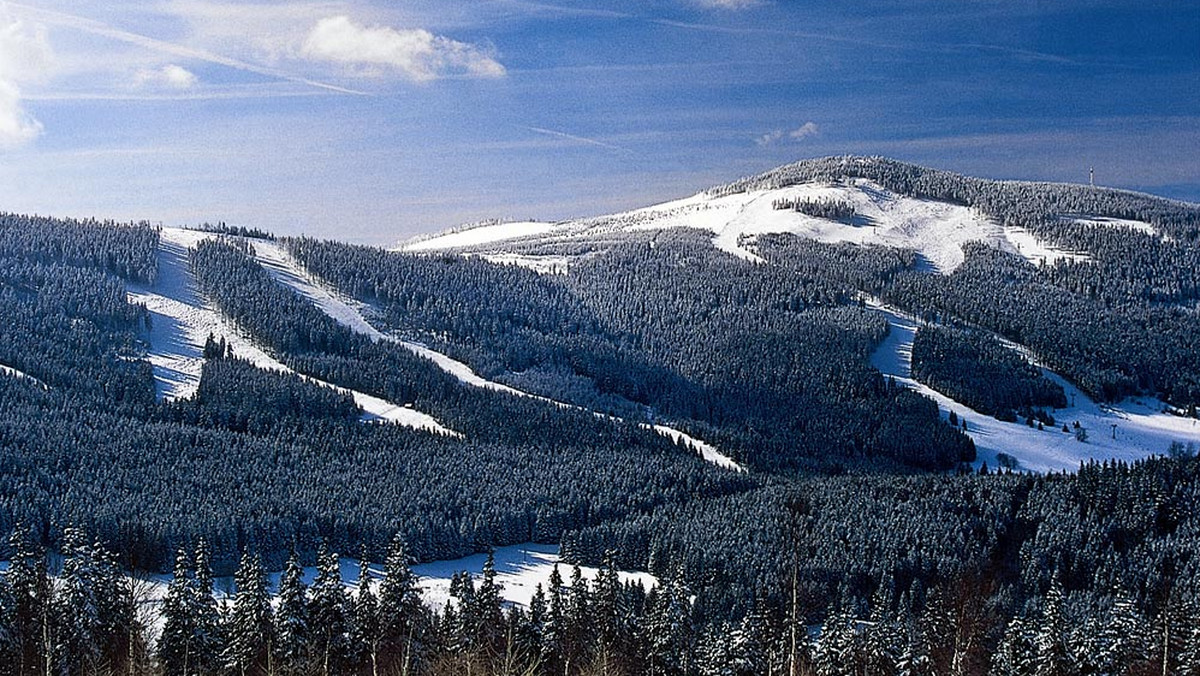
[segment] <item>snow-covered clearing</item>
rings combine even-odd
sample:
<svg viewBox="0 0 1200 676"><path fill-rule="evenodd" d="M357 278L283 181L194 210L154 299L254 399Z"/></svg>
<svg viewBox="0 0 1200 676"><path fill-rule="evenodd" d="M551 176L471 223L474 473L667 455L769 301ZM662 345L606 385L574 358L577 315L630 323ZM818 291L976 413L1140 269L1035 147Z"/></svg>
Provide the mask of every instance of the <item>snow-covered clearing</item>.
<svg viewBox="0 0 1200 676"><path fill-rule="evenodd" d="M528 543L495 549L494 560L497 573L496 580L502 587L502 596L505 601L527 607L539 584L545 589L553 567L560 562L557 545L549 545ZM421 577L420 584L425 602L432 608L441 609L449 598L450 577L457 572L468 571L478 583L487 555L479 554L460 559L422 564L413 567L414 572ZM637 582L647 589L658 585L658 579L650 573L622 571L618 573L622 582ZM581 577L587 580L594 579L599 569L581 565ZM571 565L562 564L559 570L565 584L569 585L571 580Z"/></svg>
<svg viewBox="0 0 1200 676"><path fill-rule="evenodd" d="M11 376L19 380L27 382L48 391L49 387L42 381L20 370L6 365L0 364L0 373Z"/></svg>
<svg viewBox="0 0 1200 676"><path fill-rule="evenodd" d="M545 234L553 230L558 226L554 223L525 221L487 224L447 233L400 245L397 250L412 252L420 252L470 247L527 237Z"/></svg>
<svg viewBox="0 0 1200 676"><path fill-rule="evenodd" d="M527 606L539 583L544 589L554 565L559 564L564 583L569 585L571 576L571 564L561 564L558 545L548 544L524 543L494 549L493 553L497 581L502 587L501 597L507 602ZM487 558L486 554L475 554L463 558L417 564L412 566L412 570L419 578L419 586L426 605L432 609L441 610L449 597L450 578L456 573L467 572L478 582ZM350 557L339 557L341 579L352 594L358 594L361 560ZM645 572L619 571L621 582L639 582L648 589L658 584L657 577ZM224 597L232 595L235 589L232 577L219 577L213 582L217 596ZM368 562L368 575L374 592L378 593L378 585L383 577L383 565ZM303 582L310 587L318 574L315 566L303 568ZM599 569L581 565L581 576L587 580L593 580ZM164 587L170 581L170 574L149 577L150 583ZM267 575L272 590L277 590L282 573L277 571Z"/></svg>
<svg viewBox="0 0 1200 676"><path fill-rule="evenodd" d="M503 265L514 265L532 270L540 274L556 274L561 275L566 274L571 260L568 256L540 255L530 255L510 253L492 253L479 256L490 262Z"/></svg>
<svg viewBox="0 0 1200 676"><path fill-rule="evenodd" d="M152 315L147 360L151 363L161 396L167 399L181 399L194 395L198 387L203 365L203 347L209 335L225 339L233 354L263 369L286 373L293 372L224 319L217 309L200 296L188 266L187 250L214 234L178 229L162 229L160 237L158 281L151 287L129 285L129 302L145 304ZM364 412L364 419L388 421L414 428L445 434L457 435L426 414L364 393L332 385L304 375L308 381L327 386L351 395Z"/></svg>
<svg viewBox="0 0 1200 676"><path fill-rule="evenodd" d="M1089 260L1090 256L1084 252L1072 251L1055 247L1038 239L1026 229L1018 227L1010 227L1005 229L1005 235L1009 244L1019 254L1035 265L1051 265L1061 260L1084 261Z"/></svg>
<svg viewBox="0 0 1200 676"><path fill-rule="evenodd" d="M500 596L505 603L528 607L538 585L546 590L552 569L557 564L565 585L570 587L573 565L561 562L558 545L527 543L494 549L494 560L497 582L501 588ZM418 564L410 568L417 576L422 598L428 608L441 611L450 597L449 591L451 578L455 573L468 572L478 585L487 556L476 554L464 558ZM139 574L130 578L138 608L139 618L147 625L152 640L156 641L161 632L164 620L160 611L173 575L167 574ZM358 595L361 564L357 558L339 557L339 567L343 584L352 597ZM232 575L214 578L214 594L222 607L230 602L236 590ZM618 571L620 582L640 584L648 590L658 585L658 577L646 572ZM383 565L368 562L368 575L373 591L378 594L383 575ZM317 574L316 566L303 568L302 581L311 588ZM582 580L595 580L598 569L590 566L580 566ZM271 592L277 593L282 571L267 574ZM0 562L0 574L7 571L9 562Z"/></svg>
<svg viewBox="0 0 1200 676"><path fill-rule="evenodd" d="M1086 225L1092 225L1136 230L1147 234L1154 235L1157 233L1153 225L1144 221L1088 215L1071 214L1063 217L1065 221Z"/></svg>
<svg viewBox="0 0 1200 676"><path fill-rule="evenodd" d="M160 234L158 261L158 278L154 286L128 285L129 302L145 304L151 315L151 327L147 336L150 344L147 359L152 365L161 396L167 399L180 399L192 396L198 387L203 363L203 347L209 335L225 339L235 355L265 369L284 372L288 369L223 319L218 311L198 293L188 265L188 250L212 235L208 233L177 229L163 229Z"/></svg>
<svg viewBox="0 0 1200 676"><path fill-rule="evenodd" d="M1018 459L1020 469L1042 472L1078 469L1080 463L1089 460L1118 460L1131 461L1155 455L1165 455L1172 441L1200 443L1200 421L1163 412L1161 404L1153 399L1137 397L1110 406L1098 404L1073 385L1053 372L1043 369L1046 376L1063 386L1070 404L1067 408L1052 411L1058 425L1040 431L1021 422L1006 423L978 412L914 380L911 371L912 347L919 320L877 303L871 306L888 318L891 332L873 355L871 363L883 374L935 401L945 417L952 411L967 421L967 433L974 440L978 453L976 468L985 462L993 469L999 467L997 455L1003 453ZM1088 432L1087 442L1077 441L1072 428L1076 421ZM1063 432L1061 427L1065 422L1073 432Z"/></svg>

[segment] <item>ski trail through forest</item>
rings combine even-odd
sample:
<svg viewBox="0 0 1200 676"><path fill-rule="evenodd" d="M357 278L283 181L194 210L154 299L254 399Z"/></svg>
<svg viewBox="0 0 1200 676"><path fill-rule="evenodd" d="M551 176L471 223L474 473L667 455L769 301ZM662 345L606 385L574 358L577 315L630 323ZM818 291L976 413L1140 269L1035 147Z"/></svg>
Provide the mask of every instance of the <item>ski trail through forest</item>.
<svg viewBox="0 0 1200 676"><path fill-rule="evenodd" d="M1200 427L1195 419L1176 416L1163 412L1161 403L1150 397L1133 397L1112 405L1099 405L1069 381L1038 363L1029 350L1008 341L1003 341L1040 368L1046 376L1063 387L1070 403L1067 408L1052 411L1058 425L1039 430L1020 422L1002 422L951 398L912 378L912 347L921 321L875 299L869 299L867 305L885 316L890 325L888 335L872 355L871 364L884 375L934 401L946 419L952 411L966 423L966 432L977 446L976 468L985 463L991 468L1001 467L1001 454L1016 459L1018 469L1038 472L1075 471L1082 462L1112 460L1132 461L1147 457L1166 454L1172 442L1200 444ZM1076 421L1089 433L1086 441L1078 441L1074 432ZM1065 423L1071 431L1063 433L1061 426Z"/></svg>
<svg viewBox="0 0 1200 676"><path fill-rule="evenodd" d="M152 365L159 396L168 400L190 398L198 389L204 360L203 347L209 336L225 340L235 356L249 361L257 367L283 373L295 373L224 319L216 308L199 294L188 266L188 249L213 235L201 232L163 228L160 238L158 280L151 286L129 284L127 294L130 302L144 304L150 313L147 359ZM460 436L427 414L360 392L301 375L305 380L351 395L358 406L364 410L364 420L380 420L437 433Z"/></svg>
<svg viewBox="0 0 1200 676"><path fill-rule="evenodd" d="M366 304L330 290L319 280L314 277L279 244L272 242L253 241L255 258L277 280L307 299L329 316L348 328L377 341L388 341L402 346L420 356L431 360L441 369L465 384L546 402L560 407L586 410L578 406L521 390L481 377L466 364L418 343L407 341L380 331L367 320L365 314ZM638 423L644 428L686 445L708 462L737 471L745 471L745 468L710 444L673 427L658 424Z"/></svg>

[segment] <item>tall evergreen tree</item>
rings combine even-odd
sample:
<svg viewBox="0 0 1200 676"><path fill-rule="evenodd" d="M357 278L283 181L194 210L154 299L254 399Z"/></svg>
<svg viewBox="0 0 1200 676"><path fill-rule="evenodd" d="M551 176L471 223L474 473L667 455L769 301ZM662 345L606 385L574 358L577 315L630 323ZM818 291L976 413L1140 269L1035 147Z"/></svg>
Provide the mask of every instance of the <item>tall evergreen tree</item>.
<svg viewBox="0 0 1200 676"><path fill-rule="evenodd" d="M309 635L317 665L323 674L341 674L349 661L349 641L352 620L349 601L341 576L338 554L328 550L323 542L318 553L317 575L312 586L308 607Z"/></svg>
<svg viewBox="0 0 1200 676"><path fill-rule="evenodd" d="M272 662L273 622L267 578L259 556L243 553L235 578L235 594L222 634L225 638L224 664L238 676L248 676L271 672Z"/></svg>
<svg viewBox="0 0 1200 676"><path fill-rule="evenodd" d="M379 651L381 664L392 670L406 672L417 663L423 643L427 640L427 612L420 596L417 576L411 571L409 557L403 537L398 533L390 543L385 559L383 575L379 590Z"/></svg>
<svg viewBox="0 0 1200 676"><path fill-rule="evenodd" d="M303 580L303 570L294 549L280 579L278 594L279 599L275 617L275 640L276 663L283 672L297 672L307 667L310 650L310 626L305 586Z"/></svg>
<svg viewBox="0 0 1200 676"><path fill-rule="evenodd" d="M177 552L173 575L162 604L163 628L158 644L158 657L164 676L189 676L196 673L196 666L201 660L197 659L197 636L200 618L198 593L187 553L182 549Z"/></svg>
<svg viewBox="0 0 1200 676"><path fill-rule="evenodd" d="M354 602L354 615L352 643L355 661L368 667L372 676L379 675L379 653L381 632L378 600L372 588L369 565L364 554L360 564L357 595Z"/></svg>

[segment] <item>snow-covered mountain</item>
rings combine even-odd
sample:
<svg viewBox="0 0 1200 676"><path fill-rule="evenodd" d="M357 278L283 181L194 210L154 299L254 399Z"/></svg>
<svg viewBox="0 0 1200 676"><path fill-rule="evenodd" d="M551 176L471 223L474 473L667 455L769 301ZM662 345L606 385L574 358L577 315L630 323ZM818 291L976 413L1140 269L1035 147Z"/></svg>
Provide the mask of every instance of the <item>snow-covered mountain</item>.
<svg viewBox="0 0 1200 676"><path fill-rule="evenodd" d="M953 200L918 197L893 190L866 176L842 176L801 180L788 179L788 166L764 174L663 203L616 214L557 222L484 222L400 243L392 250L409 253L450 252L553 274L564 274L571 265L630 237L685 228L708 232L715 247L751 264L767 263L756 248L760 236L785 233L820 243L886 247L916 252L919 268L945 277L963 265L966 245L980 243L1002 252L1017 255L1035 266L1090 262L1094 256L1087 249L1049 240L1041 230L1002 220L984 209ZM1072 434L1047 434L1021 423L1003 423L912 378L911 360L914 335L922 321L871 298L871 303L888 321L892 331L872 357L872 363L882 372L937 402L945 417L952 412L971 421L965 428L980 452L974 465L1017 462L1022 469L1038 471L1072 470L1088 460L1129 460L1162 454L1172 443L1200 444L1200 426L1194 417L1179 416L1154 396L1134 396L1115 402L1099 403L1051 367L1031 348L1000 337L1004 343L1067 390L1071 405L1055 412L1057 418L1095 430L1088 444L1078 443ZM1132 233L1166 242L1172 237L1146 220L1099 213L1064 213L1054 219L1063 224ZM853 212L853 217L833 218L809 215L793 204L840 204ZM1091 187L1012 182L986 182L1035 191L1084 191ZM839 158L844 162L891 163L877 158ZM1107 190L1112 195L1143 199L1148 196Z"/></svg>
<svg viewBox="0 0 1200 676"><path fill-rule="evenodd" d="M492 222L433 236L424 236L396 246L394 250L408 252L455 251L477 253L497 262L512 262L547 271L561 270L568 261L564 256L521 254L534 246L599 241L620 233L688 228L710 231L717 248L750 261L762 260L753 250L756 238L765 234L788 233L821 242L887 246L917 251L932 269L947 275L964 262L963 245L969 242L984 242L999 249L1020 255L1034 263L1051 263L1065 259L1085 259L1087 254L1061 249L1018 226L1004 226L974 208L931 199L919 199L895 193L868 179L855 178L717 195L707 191L685 198L617 214L562 222ZM853 208L857 216L849 222L811 216L793 209L780 209L778 204L802 202L840 202ZM1077 216L1076 220L1153 232L1153 226L1139 221Z"/></svg>

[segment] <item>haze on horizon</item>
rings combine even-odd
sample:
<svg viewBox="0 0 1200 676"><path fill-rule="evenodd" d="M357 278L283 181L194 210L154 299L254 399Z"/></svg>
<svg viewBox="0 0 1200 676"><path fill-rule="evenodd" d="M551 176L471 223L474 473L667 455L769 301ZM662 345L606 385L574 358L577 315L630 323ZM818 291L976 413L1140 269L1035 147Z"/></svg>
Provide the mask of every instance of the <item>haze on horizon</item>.
<svg viewBox="0 0 1200 676"><path fill-rule="evenodd" d="M877 154L986 177L1085 182L1095 166L1097 183L1200 202L1200 12L1188 3L1095 1L1049 3L1026 1L805 3L780 0L603 0L599 2L314 0L305 2L221 2L217 0L133 0L109 6L61 0L0 1L0 211L188 224L217 221L378 245L483 218L558 219L609 212L670 199L800 158L832 154Z"/></svg>

